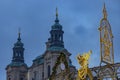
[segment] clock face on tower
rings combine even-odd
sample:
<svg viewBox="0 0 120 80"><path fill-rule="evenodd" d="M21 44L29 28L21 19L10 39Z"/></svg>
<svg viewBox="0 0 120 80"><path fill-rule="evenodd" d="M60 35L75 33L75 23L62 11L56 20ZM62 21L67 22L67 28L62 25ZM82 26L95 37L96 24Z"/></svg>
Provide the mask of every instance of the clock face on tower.
<svg viewBox="0 0 120 80"><path fill-rule="evenodd" d="M65 70L65 65L66 64L62 63L60 65L61 70Z"/></svg>

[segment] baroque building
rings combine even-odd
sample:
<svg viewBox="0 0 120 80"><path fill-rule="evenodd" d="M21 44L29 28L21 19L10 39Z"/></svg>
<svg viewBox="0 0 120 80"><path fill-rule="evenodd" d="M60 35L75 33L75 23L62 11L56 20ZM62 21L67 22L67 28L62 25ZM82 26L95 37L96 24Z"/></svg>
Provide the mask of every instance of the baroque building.
<svg viewBox="0 0 120 80"><path fill-rule="evenodd" d="M56 77L56 80L60 79L61 80L65 78L66 77L62 76L62 73L60 72L64 72L64 73L69 74L66 72L65 71L65 67L66 68L69 68L69 73L71 72L76 72L76 70L74 66L73 66L71 61L69 57L71 56L71 54L64 46L63 36L64 32L62 29L62 25L59 22L57 8L56 11L56 16L55 23L51 26L50 37L49 37L47 42L46 43L46 48L45 52L41 55L37 56L33 61L33 62L32 66L28 67L24 62L24 52L23 43L21 42L20 33L19 34L17 43L14 44L13 53L13 57L12 62L8 65L6 69L7 73L6 72L7 76L7 80L48 80L52 74L53 68L57 62L55 61L57 61L61 62L55 66L57 66L56 70L57 72L57 76L59 73L59 75L57 79ZM58 60L58 56L59 57L61 53L63 53L64 59L63 61L62 57L60 58L59 59L61 60ZM67 64L69 65L66 67L66 64ZM64 61L65 62L67 63L65 64ZM60 77L61 74L61 79Z"/></svg>
<svg viewBox="0 0 120 80"><path fill-rule="evenodd" d="M20 32L19 32L17 41L14 45L13 50L13 55L11 63L6 67L6 74L7 80L81 80L75 78L79 78L77 74L78 74L76 69L74 65L73 67L71 60L70 59L71 53L64 47L64 43L63 36L64 32L62 28L63 28L61 24L59 22L57 8L56 10L56 16L55 23L51 26L50 35L47 42L46 43L46 49L44 53L36 57L33 61L32 65L29 68L27 65L24 61L24 49L22 41L21 43L21 39ZM114 57L113 40L113 36L111 27L109 22L107 18L107 11L105 5L104 3L103 13L103 17L100 22L100 28L99 26L100 36L100 65L92 68L91 67L89 72L86 73L92 73L89 75L85 75L87 76L85 80L89 80L91 78L94 80L120 80L120 63L114 63ZM84 73L84 69L83 71L82 75Z"/></svg>

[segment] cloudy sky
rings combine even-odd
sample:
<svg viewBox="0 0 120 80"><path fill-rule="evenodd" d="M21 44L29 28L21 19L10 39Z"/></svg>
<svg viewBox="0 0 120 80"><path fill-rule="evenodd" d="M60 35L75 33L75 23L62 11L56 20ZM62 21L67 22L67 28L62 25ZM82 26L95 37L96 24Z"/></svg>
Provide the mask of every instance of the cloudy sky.
<svg viewBox="0 0 120 80"><path fill-rule="evenodd" d="M111 25L114 37L114 44L115 62L120 62L120 33L120 0L0 0L0 80L6 80L6 73L5 69L7 65L11 62L12 56L13 51L12 53L13 44L17 41L18 33L18 29L20 26L22 35L21 33L22 42L24 43L25 52L25 61L28 65L29 67L32 63L32 60L36 57L44 53L45 49L45 43L50 35L49 32L51 29L51 25L55 24L54 23L55 17L55 13L56 5L58 8L60 24L63 26L64 34L64 39L65 47L68 51L72 53L71 59L76 68L79 68L79 66L76 59L75 59L77 54L80 53L87 52L90 50L94 51L93 52L91 56L90 63L90 67L98 66L99 65L100 57L99 33L98 29L100 21L102 17L102 10L104 2L106 3L106 6L108 14L108 18Z"/></svg>

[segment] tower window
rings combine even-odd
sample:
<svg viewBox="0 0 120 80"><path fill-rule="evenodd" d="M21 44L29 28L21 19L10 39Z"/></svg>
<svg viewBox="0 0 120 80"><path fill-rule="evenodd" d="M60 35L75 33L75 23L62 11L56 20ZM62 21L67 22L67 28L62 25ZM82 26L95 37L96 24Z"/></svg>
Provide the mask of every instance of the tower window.
<svg viewBox="0 0 120 80"><path fill-rule="evenodd" d="M50 77L50 65L48 65L48 77Z"/></svg>
<svg viewBox="0 0 120 80"><path fill-rule="evenodd" d="M34 73L34 80L36 80L37 74L36 70Z"/></svg>
<svg viewBox="0 0 120 80"><path fill-rule="evenodd" d="M42 80L44 79L44 72L42 72Z"/></svg>
<svg viewBox="0 0 120 80"><path fill-rule="evenodd" d="M55 34L55 40L57 40L57 34Z"/></svg>
<svg viewBox="0 0 120 80"><path fill-rule="evenodd" d="M11 78L7 79L10 80L11 80Z"/></svg>
<svg viewBox="0 0 120 80"><path fill-rule="evenodd" d="M20 78L20 80L23 80L23 78Z"/></svg>
<svg viewBox="0 0 120 80"><path fill-rule="evenodd" d="M19 55L18 51L16 54L17 58Z"/></svg>

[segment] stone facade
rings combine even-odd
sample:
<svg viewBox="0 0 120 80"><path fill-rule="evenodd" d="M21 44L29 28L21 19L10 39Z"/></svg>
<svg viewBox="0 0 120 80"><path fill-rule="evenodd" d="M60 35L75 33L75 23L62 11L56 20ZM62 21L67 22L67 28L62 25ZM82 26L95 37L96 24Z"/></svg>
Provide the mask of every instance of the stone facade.
<svg viewBox="0 0 120 80"><path fill-rule="evenodd" d="M29 80L47 80L50 76L52 72L52 69L54 66L58 56L60 55L60 52L58 51L50 52L48 51L47 53L47 51L43 54L45 55L39 56L34 60L38 60L38 62L34 62L33 60L33 65L29 68L28 72L29 78ZM70 62L70 60L68 54L70 53L66 53L67 57L67 60L69 64L70 67L71 65L71 70L76 68L73 66L72 65ZM65 54L65 51L61 51L64 52ZM44 62L41 62L42 61Z"/></svg>
<svg viewBox="0 0 120 80"><path fill-rule="evenodd" d="M19 67L8 67L7 70L7 80L28 80L27 73L28 71L26 67L25 66L21 66Z"/></svg>

